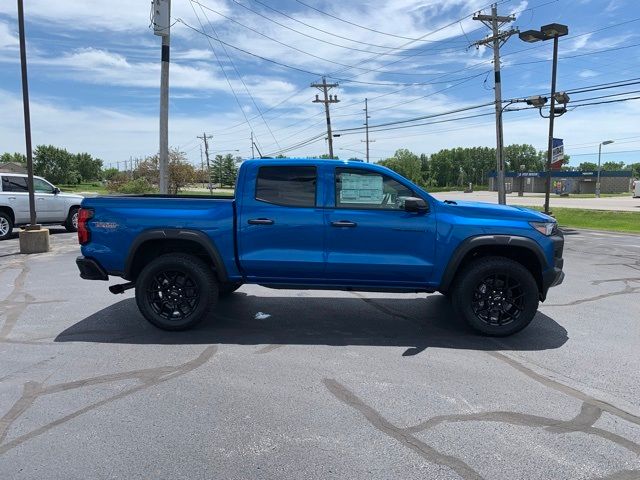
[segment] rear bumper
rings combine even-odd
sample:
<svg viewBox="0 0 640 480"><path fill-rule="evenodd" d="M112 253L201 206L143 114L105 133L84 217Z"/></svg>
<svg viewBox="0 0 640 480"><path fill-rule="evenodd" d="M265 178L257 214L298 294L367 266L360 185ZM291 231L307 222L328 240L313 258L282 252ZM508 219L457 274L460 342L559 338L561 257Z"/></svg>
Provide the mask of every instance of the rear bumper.
<svg viewBox="0 0 640 480"><path fill-rule="evenodd" d="M76 263L80 272L80 277L84 279L91 280L108 280L108 275L104 268L95 260L91 258L89 258L82 256L76 257Z"/></svg>

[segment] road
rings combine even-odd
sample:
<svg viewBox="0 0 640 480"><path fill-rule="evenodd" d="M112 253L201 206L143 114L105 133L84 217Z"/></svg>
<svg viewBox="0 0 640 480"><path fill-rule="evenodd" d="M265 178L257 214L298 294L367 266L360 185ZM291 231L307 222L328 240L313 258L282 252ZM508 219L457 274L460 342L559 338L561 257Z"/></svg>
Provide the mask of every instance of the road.
<svg viewBox="0 0 640 480"><path fill-rule="evenodd" d="M631 195L618 197L585 198L568 196L569 197L561 197L555 194L550 196L550 205L557 208L561 207L600 210L608 210L621 211L640 212L640 198L632 198ZM497 192L479 191L469 193L455 192L437 192L432 194L440 200L464 200L497 203ZM530 206L544 206L544 194L531 194L525 193L524 197L518 197L517 193L507 195L507 204L513 205Z"/></svg>
<svg viewBox="0 0 640 480"><path fill-rule="evenodd" d="M215 319L190 332L168 333L151 328L141 317L130 292L116 297L107 292L107 283L80 280L73 261L78 252L73 234L52 234L52 253L19 256L16 239L0 242L0 478L7 479L136 479L140 478L241 479L335 478L514 479L640 479L640 236L567 231L565 284L553 289L530 328L508 339L477 337L453 315L450 305L442 295L402 295L270 290L248 285L220 303Z"/></svg>

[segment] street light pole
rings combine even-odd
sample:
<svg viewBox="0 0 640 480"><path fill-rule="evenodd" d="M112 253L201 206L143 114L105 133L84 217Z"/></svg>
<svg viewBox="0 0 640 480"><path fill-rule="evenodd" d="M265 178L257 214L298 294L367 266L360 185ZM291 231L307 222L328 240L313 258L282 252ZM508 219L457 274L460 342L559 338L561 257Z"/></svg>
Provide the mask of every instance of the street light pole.
<svg viewBox="0 0 640 480"><path fill-rule="evenodd" d="M600 179L601 175L601 150L603 145L607 145L615 142L612 140L605 140L607 141L600 142L599 146L598 159L597 181L596 184L596 197L600 199L601 193L601 183Z"/></svg>
<svg viewBox="0 0 640 480"><path fill-rule="evenodd" d="M550 103L549 130L548 146L546 166L545 195L544 213L548 215L550 214L550 205L551 177L551 169L553 150L553 137L555 113L555 103L557 68L558 46L558 41L559 37L556 34L553 39L554 44L553 49L552 78Z"/></svg>
<svg viewBox="0 0 640 480"><path fill-rule="evenodd" d="M549 205L550 201L551 181L551 168L553 152L553 138L554 120L557 112L555 108L556 100L556 84L558 53L558 47L559 37L564 36L568 34L568 26L554 23L542 26L540 30L529 30L518 34L521 40L531 43L553 39L553 53L552 74L551 97L549 121L549 132L547 156L546 167L545 203L544 210L544 214L550 214ZM566 104L569 100L567 94L560 94L560 103ZM563 114L567 108L563 108L559 115Z"/></svg>

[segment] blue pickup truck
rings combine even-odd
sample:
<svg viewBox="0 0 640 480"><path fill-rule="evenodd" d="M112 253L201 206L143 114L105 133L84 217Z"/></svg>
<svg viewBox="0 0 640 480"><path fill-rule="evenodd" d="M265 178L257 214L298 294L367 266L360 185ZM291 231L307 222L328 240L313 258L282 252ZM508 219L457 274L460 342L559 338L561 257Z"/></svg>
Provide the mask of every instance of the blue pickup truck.
<svg viewBox="0 0 640 480"><path fill-rule="evenodd" d="M415 184L385 167L361 162L315 159L263 159L244 161L239 171L234 198L148 195L84 198L79 214L78 234L82 255L76 260L82 279L107 280L109 276L121 277L128 282L110 287L115 294L134 287L138 307L147 320L161 329L182 331L211 315L220 296L230 294L244 284L257 284L272 288L319 289L401 292L440 292L451 298L455 311L480 333L505 337L528 326L550 287L563 282L563 238L553 218L528 209L473 202L439 201Z"/></svg>

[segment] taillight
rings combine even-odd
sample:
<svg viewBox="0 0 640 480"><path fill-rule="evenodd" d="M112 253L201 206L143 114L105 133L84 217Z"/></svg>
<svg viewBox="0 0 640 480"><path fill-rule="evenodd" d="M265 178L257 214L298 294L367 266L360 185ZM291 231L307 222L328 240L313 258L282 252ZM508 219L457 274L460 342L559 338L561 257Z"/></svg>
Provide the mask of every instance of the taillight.
<svg viewBox="0 0 640 480"><path fill-rule="evenodd" d="M94 215L94 210L92 209L81 208L78 213L78 218L77 229L79 244L82 245L89 243L91 237L89 227L88 229L87 223Z"/></svg>

